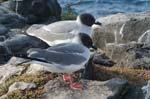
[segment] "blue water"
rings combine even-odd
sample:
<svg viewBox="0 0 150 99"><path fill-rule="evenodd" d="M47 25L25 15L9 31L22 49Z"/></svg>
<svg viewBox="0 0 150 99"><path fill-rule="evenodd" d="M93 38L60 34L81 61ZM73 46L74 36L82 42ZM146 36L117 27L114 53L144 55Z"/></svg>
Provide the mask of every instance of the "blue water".
<svg viewBox="0 0 150 99"><path fill-rule="evenodd" d="M69 8L74 12L77 14L85 13L85 12L93 14L95 17L104 16L112 14L121 13L138 12L146 11L150 11L150 0L84 0L81 2L80 2L77 0L58 0L58 1L63 9L66 10Z"/></svg>

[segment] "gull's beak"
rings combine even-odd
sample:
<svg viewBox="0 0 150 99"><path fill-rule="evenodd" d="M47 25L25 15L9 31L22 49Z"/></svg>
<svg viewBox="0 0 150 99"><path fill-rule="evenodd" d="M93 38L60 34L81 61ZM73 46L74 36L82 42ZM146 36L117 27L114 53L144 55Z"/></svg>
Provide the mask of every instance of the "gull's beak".
<svg viewBox="0 0 150 99"><path fill-rule="evenodd" d="M97 25L102 26L102 23L101 23L97 21L93 24Z"/></svg>
<svg viewBox="0 0 150 99"><path fill-rule="evenodd" d="M93 44L91 48L94 50L97 50L97 47L94 45Z"/></svg>

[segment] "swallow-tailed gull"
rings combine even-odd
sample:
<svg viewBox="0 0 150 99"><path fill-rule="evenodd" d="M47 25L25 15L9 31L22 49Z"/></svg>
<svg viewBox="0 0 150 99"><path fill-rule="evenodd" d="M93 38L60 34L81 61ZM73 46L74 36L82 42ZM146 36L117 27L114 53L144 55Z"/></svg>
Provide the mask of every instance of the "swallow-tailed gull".
<svg viewBox="0 0 150 99"><path fill-rule="evenodd" d="M38 24L33 25L26 30L28 31L26 31L28 35L31 35L41 39L42 40L49 44L50 46L61 43L70 42L73 37L78 33L80 32L88 34L90 36L91 36L92 30L92 26L94 23L99 26L100 25L102 25L97 23L99 22L96 22L94 17L90 14L86 13L79 15L76 20L72 20L62 21L55 22L48 25L36 25Z"/></svg>
<svg viewBox="0 0 150 99"><path fill-rule="evenodd" d="M90 52L89 48L93 47L91 37L84 33L79 33L73 38L73 42L67 43L63 43L56 45L53 46L48 48L49 49L42 49L36 48L28 50L27 54L28 58L32 59L32 65L39 66L43 66L45 71L45 68L48 72L49 71L53 73L65 73L65 75L63 75L64 80L70 82L70 87L71 89L75 89L82 90L82 85L78 83L74 83L73 81L74 81L72 73L73 73L81 69L84 69L84 66L88 61L90 57Z"/></svg>

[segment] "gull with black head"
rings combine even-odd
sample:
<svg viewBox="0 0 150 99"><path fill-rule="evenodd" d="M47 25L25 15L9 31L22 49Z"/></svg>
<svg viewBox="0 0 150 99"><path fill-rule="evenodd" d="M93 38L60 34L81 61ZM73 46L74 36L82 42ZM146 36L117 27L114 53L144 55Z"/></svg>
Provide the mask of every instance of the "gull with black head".
<svg viewBox="0 0 150 99"><path fill-rule="evenodd" d="M83 33L79 33L74 37L72 42L68 43L64 43L53 46L47 49L38 49L40 48L32 49L28 50L27 55L28 53L28 58L32 59L32 64L36 66L37 65L41 65L45 68L43 69L51 72L54 73L64 73L63 78L65 81L69 81L70 83L70 87L71 89L75 89L82 90L82 84L74 82L73 73L81 69L84 69L84 66L88 61L90 57L90 53L89 48L93 47L92 41L90 37L87 34Z"/></svg>
<svg viewBox="0 0 150 99"><path fill-rule="evenodd" d="M90 14L88 13L84 13L80 15L75 19L77 20L72 20L60 21L52 23L48 25L33 25L26 30L28 31L26 31L28 35L31 35L36 37L39 38L47 43L51 46L57 44L66 42L70 42L73 37L77 34L81 32L84 33L85 33L90 36L91 36L92 30L92 25L94 25L95 24L100 26L102 24L97 24L97 22L96 22L94 17Z"/></svg>

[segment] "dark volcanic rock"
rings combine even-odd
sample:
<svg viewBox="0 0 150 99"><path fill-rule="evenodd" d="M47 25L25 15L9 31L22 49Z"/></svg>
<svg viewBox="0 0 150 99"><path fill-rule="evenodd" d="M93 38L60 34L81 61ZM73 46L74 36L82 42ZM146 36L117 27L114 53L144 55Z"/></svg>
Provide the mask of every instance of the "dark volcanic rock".
<svg viewBox="0 0 150 99"><path fill-rule="evenodd" d="M7 7L11 10L12 10L18 13L27 18L27 22L31 24L36 23L42 23L44 22L49 23L53 22L57 20L60 20L61 12L61 8L57 1L58 0L24 0L16 2L18 0L15 0L11 1L7 1L7 3L4 3L3 6ZM18 2L18 7L17 12L16 9L16 5Z"/></svg>
<svg viewBox="0 0 150 99"><path fill-rule="evenodd" d="M11 13L13 14L2 14L0 17L0 24L1 24L9 28L22 28L25 24L25 19L19 15L15 14Z"/></svg>
<svg viewBox="0 0 150 99"><path fill-rule="evenodd" d="M94 80L94 70L93 59L94 55L93 53L90 57L89 61L85 64L85 68L82 75L82 78L90 80Z"/></svg>
<svg viewBox="0 0 150 99"><path fill-rule="evenodd" d="M9 29L4 26L0 24L0 41L3 41L9 37L9 32L8 34L9 30Z"/></svg>
<svg viewBox="0 0 150 99"><path fill-rule="evenodd" d="M98 64L102 66L111 67L115 64L115 63L108 58L105 54L100 53L96 53L93 58L93 62L94 64Z"/></svg>
<svg viewBox="0 0 150 99"><path fill-rule="evenodd" d="M32 36L22 35L17 35L12 38L8 40L4 41L6 42L1 43L6 46L11 52L12 53L15 55L16 54L21 53L19 54L25 53L28 49L33 48L45 48L49 47L46 43L41 40L37 38Z"/></svg>
<svg viewBox="0 0 150 99"><path fill-rule="evenodd" d="M122 99L145 99L143 92L141 89L142 88L137 86L131 85L130 85L127 92L126 93Z"/></svg>
<svg viewBox="0 0 150 99"><path fill-rule="evenodd" d="M5 8L0 6L0 24L1 24L7 27L8 28L22 28L25 24L26 23L24 17L21 16L13 12L12 12Z"/></svg>
<svg viewBox="0 0 150 99"><path fill-rule="evenodd" d="M92 54L89 60L85 65L85 68L83 73L82 76L84 79L93 80L95 80L95 76L94 69L95 64L99 65L97 66L111 67L115 64L115 63L108 58L103 52L103 54L99 52L94 52L96 53Z"/></svg>
<svg viewBox="0 0 150 99"><path fill-rule="evenodd" d="M16 56L20 57L24 55L26 55L26 51L31 48L42 48L44 49L49 47L46 43L37 38L31 36L23 35L19 35L12 37L12 38L0 43L0 61L1 59L0 63L4 63L8 61L8 58L9 60L11 56Z"/></svg>

